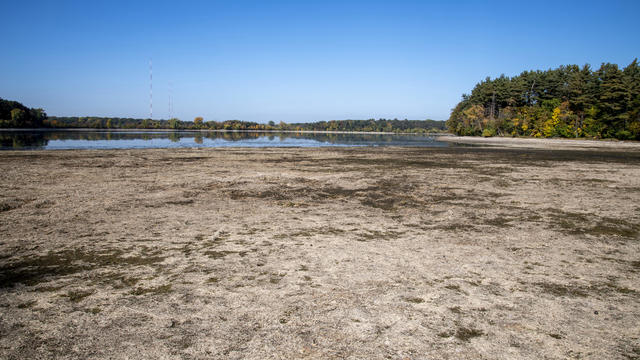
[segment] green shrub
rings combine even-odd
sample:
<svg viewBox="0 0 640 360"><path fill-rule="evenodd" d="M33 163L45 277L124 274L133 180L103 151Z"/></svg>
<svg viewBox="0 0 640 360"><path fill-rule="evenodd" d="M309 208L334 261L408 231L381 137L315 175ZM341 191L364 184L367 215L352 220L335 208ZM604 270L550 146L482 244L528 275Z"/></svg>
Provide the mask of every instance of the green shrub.
<svg viewBox="0 0 640 360"><path fill-rule="evenodd" d="M627 140L632 139L633 136L631 132L626 130L620 130L615 133L615 138L622 140Z"/></svg>
<svg viewBox="0 0 640 360"><path fill-rule="evenodd" d="M495 136L496 132L495 129L491 128L487 128L482 131L482 136L485 137L491 137Z"/></svg>

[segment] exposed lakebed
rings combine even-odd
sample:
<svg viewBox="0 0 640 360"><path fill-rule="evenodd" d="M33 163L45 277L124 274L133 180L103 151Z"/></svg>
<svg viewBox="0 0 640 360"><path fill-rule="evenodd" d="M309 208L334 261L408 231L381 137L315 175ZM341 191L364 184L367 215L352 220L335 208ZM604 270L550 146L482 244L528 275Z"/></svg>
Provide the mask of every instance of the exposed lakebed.
<svg viewBox="0 0 640 360"><path fill-rule="evenodd" d="M432 358L601 359L634 359L640 352L636 331L640 322L640 154L633 151L554 150L483 147L390 147L159 149L80 151L0 151L0 359L70 358L90 359L144 358L227 359L297 358L324 359Z"/></svg>

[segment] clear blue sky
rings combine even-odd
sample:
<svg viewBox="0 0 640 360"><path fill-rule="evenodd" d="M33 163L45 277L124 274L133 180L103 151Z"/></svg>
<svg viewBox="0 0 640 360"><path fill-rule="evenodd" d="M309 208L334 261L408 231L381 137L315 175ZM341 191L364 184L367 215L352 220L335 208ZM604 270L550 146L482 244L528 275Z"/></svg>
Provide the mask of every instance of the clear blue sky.
<svg viewBox="0 0 640 360"><path fill-rule="evenodd" d="M514 75L529 69L545 69L560 65L611 62L625 66L640 55L640 1L367 1L61 1L4 1L0 23L3 47L0 59L0 97L20 101L31 107L43 107L51 115L147 117L149 112L149 59L153 58L154 118L168 117L168 83L173 82L174 115L186 121L202 115L207 120L241 119L251 121L303 121L376 118L445 119L462 94L470 92L475 83L487 76Z"/></svg>

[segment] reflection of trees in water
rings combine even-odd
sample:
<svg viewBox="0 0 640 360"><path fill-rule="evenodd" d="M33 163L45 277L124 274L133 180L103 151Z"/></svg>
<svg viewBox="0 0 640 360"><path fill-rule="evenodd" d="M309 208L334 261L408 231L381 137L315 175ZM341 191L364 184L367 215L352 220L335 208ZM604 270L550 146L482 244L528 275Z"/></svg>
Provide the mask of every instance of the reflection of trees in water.
<svg viewBox="0 0 640 360"><path fill-rule="evenodd" d="M89 131L55 131L51 132L43 132L48 139L53 140L87 140L91 141L96 140L150 140L156 138L167 138L170 133L164 132L153 133L147 132L148 133L139 132L135 133L119 132L113 132L97 131L93 132Z"/></svg>
<svg viewBox="0 0 640 360"><path fill-rule="evenodd" d="M379 144L377 145L404 143L422 143L434 140L428 136L408 135L376 134L338 133L287 133L281 135L281 140L290 137L298 139L305 139L339 145L359 145L368 144L370 145Z"/></svg>
<svg viewBox="0 0 640 360"><path fill-rule="evenodd" d="M17 149L22 148L40 148L45 147L48 143L48 141L42 133L36 133L22 132L10 133L0 132L0 147L5 148L13 148Z"/></svg>
<svg viewBox="0 0 640 360"><path fill-rule="evenodd" d="M207 132L204 136L209 139L213 140L220 139L228 141L236 141L256 139L262 136L265 136L266 133L250 132Z"/></svg>
<svg viewBox="0 0 640 360"><path fill-rule="evenodd" d="M172 133L168 133L168 137L171 142L179 142L181 138L180 134L176 132L170 132Z"/></svg>
<svg viewBox="0 0 640 360"><path fill-rule="evenodd" d="M288 139L306 140L337 145L374 145L397 144L412 145L432 141L433 139L427 136L413 135L371 134L306 133L280 133L258 132L195 132L191 131L151 132L139 131L135 132L101 131L44 131L40 132L6 132L0 133L1 146L5 148L22 147L43 147L47 145L49 140L82 140L86 141L101 140L140 140L147 141L157 139L168 139L172 142L179 142L183 139L193 139L194 143L202 145L205 139L231 141L255 140L261 138L270 141L284 141Z"/></svg>
<svg viewBox="0 0 640 360"><path fill-rule="evenodd" d="M383 144L400 143L424 142L432 139L426 136L410 135L370 134L347 134L325 133L279 133L257 132L212 132L210 133L205 133L205 137L212 140L219 139L230 141L252 140L264 137L271 141L277 140L282 141L289 139L295 139L315 141L339 145Z"/></svg>

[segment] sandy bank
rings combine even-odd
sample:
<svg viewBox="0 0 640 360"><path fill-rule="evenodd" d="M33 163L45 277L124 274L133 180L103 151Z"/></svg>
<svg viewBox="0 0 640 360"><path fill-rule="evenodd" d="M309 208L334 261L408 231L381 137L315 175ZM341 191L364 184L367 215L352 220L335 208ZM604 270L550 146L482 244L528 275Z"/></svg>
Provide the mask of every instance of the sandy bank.
<svg viewBox="0 0 640 360"><path fill-rule="evenodd" d="M458 148L186 149L99 151L36 151L0 152L0 359L70 358L76 359L263 359L267 358L354 359L458 359L462 358L557 359L625 359L640 355L640 240L640 154L633 152L560 151L462 147Z"/></svg>
<svg viewBox="0 0 640 360"><path fill-rule="evenodd" d="M640 151L640 142L632 141L600 140L572 139L523 138L493 137L472 137L450 136L438 136L436 140L454 143L517 148L554 149L568 149L595 150L627 150Z"/></svg>

